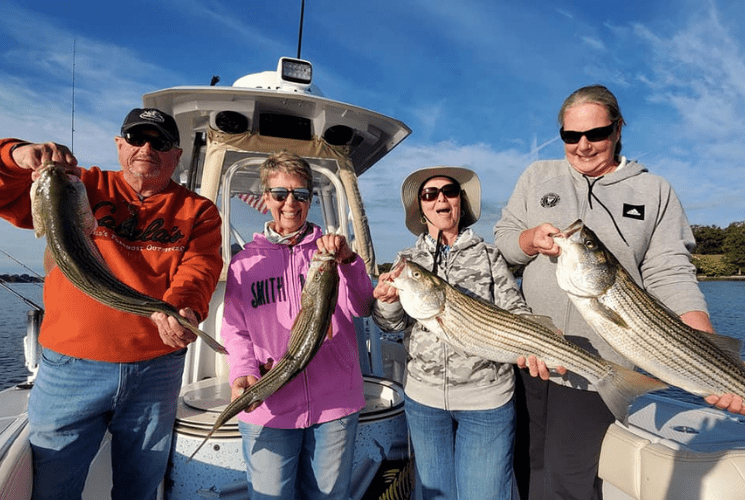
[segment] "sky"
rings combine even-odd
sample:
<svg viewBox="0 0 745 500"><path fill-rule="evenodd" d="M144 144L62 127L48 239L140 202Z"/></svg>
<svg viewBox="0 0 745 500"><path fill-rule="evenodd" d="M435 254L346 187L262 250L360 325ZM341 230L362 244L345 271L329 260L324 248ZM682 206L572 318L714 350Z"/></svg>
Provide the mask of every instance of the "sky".
<svg viewBox="0 0 745 500"><path fill-rule="evenodd" d="M627 125L623 130L623 153L671 181L692 224L725 226L745 218L745 1L691 0L637 2L482 0L377 0L373 2L306 0L301 57L314 65L314 83L331 99L346 102L399 119L412 128L412 134L359 180L379 263L392 261L398 250L412 245L416 238L405 228L399 188L406 174L418 168L437 165L465 166L477 171L482 183L482 218L473 228L488 241L493 241L492 230L520 175L531 161L564 157L556 116L563 100L575 89L596 82L607 86L618 98ZM53 2L4 0L0 8L0 135L36 142L52 141L71 146L81 165L119 169L113 141L128 110L142 105L142 94L180 85L208 85L213 75L220 76L220 85L228 85L246 74L275 69L280 56L297 57L300 0L187 0L131 1L118 4L96 1ZM4 253L41 273L43 241L0 220L0 274L28 272Z"/></svg>

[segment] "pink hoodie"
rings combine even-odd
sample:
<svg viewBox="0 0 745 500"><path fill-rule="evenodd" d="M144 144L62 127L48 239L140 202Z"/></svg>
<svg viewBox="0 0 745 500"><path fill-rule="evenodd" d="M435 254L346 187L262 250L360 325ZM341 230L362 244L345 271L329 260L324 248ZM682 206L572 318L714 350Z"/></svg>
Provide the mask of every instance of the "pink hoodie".
<svg viewBox="0 0 745 500"><path fill-rule="evenodd" d="M232 258L226 285L224 314L221 335L229 354L230 384L238 377L252 375L259 378L259 366L271 359L276 363L286 352L293 322L300 309L301 284L307 273L310 261L317 247L315 242L322 234L320 228L314 226L314 231L293 248L269 242L261 233L254 234L254 240ZM252 413L239 413L239 420L275 428L303 428L344 417L361 409L365 402L353 316L369 316L371 309L373 288L361 257L351 263L339 265L340 282L338 300L332 320L333 337L326 340L314 358L302 373L271 396Z"/></svg>

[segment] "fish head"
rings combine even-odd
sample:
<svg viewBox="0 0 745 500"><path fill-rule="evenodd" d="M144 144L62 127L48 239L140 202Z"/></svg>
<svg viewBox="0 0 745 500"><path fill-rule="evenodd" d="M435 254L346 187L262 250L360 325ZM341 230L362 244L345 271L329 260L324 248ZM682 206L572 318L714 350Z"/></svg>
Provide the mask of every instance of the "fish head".
<svg viewBox="0 0 745 500"><path fill-rule="evenodd" d="M30 191L33 223L36 236L40 237L46 233L46 221L56 213L65 218L67 224L79 227L86 235L90 234L97 228L97 223L92 213L85 186L78 176L70 174L66 169L51 162L45 162L38 171L39 175L33 183Z"/></svg>
<svg viewBox="0 0 745 500"><path fill-rule="evenodd" d="M606 292L615 282L618 263L615 258L607 249L597 236L581 220L577 220L567 228L553 235L553 239L561 249L557 262L556 274L559 287L569 294L582 297L596 297Z"/></svg>
<svg viewBox="0 0 745 500"><path fill-rule="evenodd" d="M445 307L445 287L447 286L445 282L416 263L403 259L400 265L400 274L392 280L392 284L398 291L401 304L408 315L417 320L424 321L432 318L442 313Z"/></svg>
<svg viewBox="0 0 745 500"><path fill-rule="evenodd" d="M304 288L311 287L324 287L324 281L329 280L333 281L335 279L338 283L338 264L336 260L336 254L324 251L316 251L313 256L309 265Z"/></svg>

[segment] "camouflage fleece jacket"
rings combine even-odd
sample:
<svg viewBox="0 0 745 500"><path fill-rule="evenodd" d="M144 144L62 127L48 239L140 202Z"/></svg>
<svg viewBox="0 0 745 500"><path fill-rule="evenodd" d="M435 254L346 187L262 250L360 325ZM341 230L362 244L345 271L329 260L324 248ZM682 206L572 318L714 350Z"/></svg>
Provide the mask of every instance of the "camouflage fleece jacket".
<svg viewBox="0 0 745 500"><path fill-rule="evenodd" d="M404 388L407 395L419 403L432 407L450 410L481 410L497 408L508 402L512 398L514 387L513 365L498 363L458 351L408 316L399 302L389 304L376 300L373 307L373 320L385 332L404 331L404 345L407 351L407 364L404 380ZM436 274L469 295L487 300L506 310L516 313L529 313L515 280L498 250L470 229L465 229L448 252L440 258ZM396 263L404 257L431 270L434 262L435 242L431 237L421 234L414 247L399 252Z"/></svg>

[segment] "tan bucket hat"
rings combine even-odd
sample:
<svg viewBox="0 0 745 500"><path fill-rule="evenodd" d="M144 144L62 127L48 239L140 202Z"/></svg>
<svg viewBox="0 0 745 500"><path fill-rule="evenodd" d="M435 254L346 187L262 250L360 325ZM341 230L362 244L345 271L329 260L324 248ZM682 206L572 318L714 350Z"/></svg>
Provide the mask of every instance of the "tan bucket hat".
<svg viewBox="0 0 745 500"><path fill-rule="evenodd" d="M443 176L452 178L460 184L462 192L461 209L463 213L462 222L462 227L467 227L475 223L480 217L481 190L480 181L475 171L462 167L444 166L435 166L420 169L409 174L402 184L401 191L401 197L405 212L407 228L416 236L427 231L427 225L422 220L419 198L419 193L422 185L430 178Z"/></svg>

